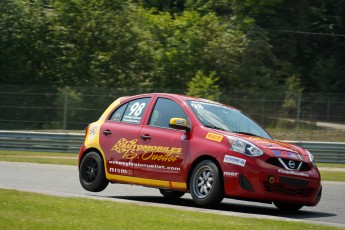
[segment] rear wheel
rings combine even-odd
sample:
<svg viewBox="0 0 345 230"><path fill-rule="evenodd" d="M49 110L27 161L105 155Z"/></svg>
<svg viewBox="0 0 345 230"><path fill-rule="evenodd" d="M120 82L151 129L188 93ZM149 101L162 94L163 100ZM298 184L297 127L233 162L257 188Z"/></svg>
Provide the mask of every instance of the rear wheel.
<svg viewBox="0 0 345 230"><path fill-rule="evenodd" d="M215 163L209 160L204 160L199 163L195 168L191 176L190 183L190 192L193 199L198 205L209 206L215 205L221 202L224 197L224 193L223 184L220 171Z"/></svg>
<svg viewBox="0 0 345 230"><path fill-rule="evenodd" d="M171 199L176 199L182 197L185 193L186 192L172 190L164 189L159 189L160 193L166 198Z"/></svg>
<svg viewBox="0 0 345 230"><path fill-rule="evenodd" d="M289 203L281 202L274 202L274 205L279 209L283 211L289 212L296 211L302 208L304 206L300 204Z"/></svg>
<svg viewBox="0 0 345 230"><path fill-rule="evenodd" d="M105 177L105 173L103 161L101 157L98 153L94 152L90 152L86 154L86 155L83 159L80 165L79 174L80 184L81 182L82 187L88 191L97 192L104 190L107 186L109 182Z"/></svg>

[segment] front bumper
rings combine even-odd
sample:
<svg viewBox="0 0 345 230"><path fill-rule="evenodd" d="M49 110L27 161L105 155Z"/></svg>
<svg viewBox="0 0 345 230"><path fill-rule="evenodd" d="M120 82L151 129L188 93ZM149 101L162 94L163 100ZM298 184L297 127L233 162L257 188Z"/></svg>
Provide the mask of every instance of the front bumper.
<svg viewBox="0 0 345 230"><path fill-rule="evenodd" d="M318 204L321 198L322 188L320 181L320 175L317 169L314 167L307 171L296 171L288 170L269 164L262 160L252 158L247 160L246 164L244 167L236 165L224 165L223 171L224 175L224 185L225 195L230 198L264 202L284 202L300 204L307 206L314 206Z"/></svg>

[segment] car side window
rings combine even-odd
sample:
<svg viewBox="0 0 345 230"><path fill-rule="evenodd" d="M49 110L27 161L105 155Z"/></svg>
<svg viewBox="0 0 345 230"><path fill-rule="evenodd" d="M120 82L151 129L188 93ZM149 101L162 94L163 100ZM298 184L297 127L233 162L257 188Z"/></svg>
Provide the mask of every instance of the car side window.
<svg viewBox="0 0 345 230"><path fill-rule="evenodd" d="M180 106L175 102L169 99L163 98L158 98L151 115L149 123L150 126L155 126L160 127L169 128L169 123L171 118L182 118L186 119L187 123L189 124L188 118L187 116Z"/></svg>
<svg viewBox="0 0 345 230"><path fill-rule="evenodd" d="M150 98L141 98L128 102L121 106L116 110L115 111L110 118L110 120L115 121L119 121L127 123L135 124L139 124L146 110L148 104L150 100Z"/></svg>
<svg viewBox="0 0 345 230"><path fill-rule="evenodd" d="M115 111L112 115L109 120L114 121L121 121L123 116L124 112L126 109L129 103L125 103L125 104L121 106L117 109Z"/></svg>

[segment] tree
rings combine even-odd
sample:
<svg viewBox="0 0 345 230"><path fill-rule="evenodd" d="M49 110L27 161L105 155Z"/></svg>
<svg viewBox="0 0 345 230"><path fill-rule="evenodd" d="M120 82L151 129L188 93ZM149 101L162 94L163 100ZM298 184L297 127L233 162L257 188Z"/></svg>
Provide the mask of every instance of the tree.
<svg viewBox="0 0 345 230"><path fill-rule="evenodd" d="M304 87L305 91L342 92L345 84L341 77L345 75L344 65L345 55L344 35L345 25L345 1L318 1L301 0L297 1L285 0L277 4L270 15L265 14L255 18L257 25L261 27L267 31L275 55L279 57L282 62L286 63L287 71L291 74L297 73L301 78L301 83ZM330 72L326 71L318 72L318 68L322 65L328 68L332 66L336 69L329 69ZM330 80L326 84L325 79Z"/></svg>
<svg viewBox="0 0 345 230"><path fill-rule="evenodd" d="M286 84L287 89L285 93L285 97L284 102L282 107L286 110L289 111L295 111L297 104L298 97L299 97L303 90L302 86L301 85L301 81L299 77L295 75L292 75L287 79Z"/></svg>
<svg viewBox="0 0 345 230"><path fill-rule="evenodd" d="M79 0L71 0L67 1L59 1L54 4L58 17L55 27L60 41L63 41L60 52L62 54L59 62L63 68L62 72L60 85L73 85L131 87L146 86L151 84L152 69L154 64L153 55L155 45L150 43L151 40L150 35L141 29L137 20L137 10L135 6L128 1L116 0L111 1L107 0L102 1L94 0L83 1Z"/></svg>
<svg viewBox="0 0 345 230"><path fill-rule="evenodd" d="M227 23L213 13L202 15L194 11L186 11L179 15L172 16L170 13L162 12L159 13L155 12L146 13L147 30L151 32L153 36L160 45L157 56L157 63L159 71L155 78L154 85L156 87L176 88L181 89L181 92L185 91L187 87L186 82L190 81L198 70L210 73L215 71L221 82L229 78L235 70L238 63L238 58L242 51L244 34L238 30L230 28Z"/></svg>
<svg viewBox="0 0 345 230"><path fill-rule="evenodd" d="M25 1L13 0L11 1L4 1L0 3L0 26L1 30L0 41L0 78L2 83L23 84L50 84L49 78L45 79L43 76L45 72L50 72L50 66L46 64L55 56L50 52L51 40L51 27L53 23L51 16L51 9L45 5L43 1Z"/></svg>
<svg viewBox="0 0 345 230"><path fill-rule="evenodd" d="M215 72L212 72L209 76L205 75L202 71L198 71L195 75L192 79L192 80L187 83L188 87L186 94L192 96L218 101L221 94L219 85L217 83L219 79L215 76Z"/></svg>

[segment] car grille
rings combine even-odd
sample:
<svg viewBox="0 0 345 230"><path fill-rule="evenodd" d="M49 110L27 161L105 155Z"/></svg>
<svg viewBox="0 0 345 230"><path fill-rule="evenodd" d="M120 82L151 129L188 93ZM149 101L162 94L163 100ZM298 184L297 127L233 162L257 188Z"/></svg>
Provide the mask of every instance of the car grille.
<svg viewBox="0 0 345 230"><path fill-rule="evenodd" d="M266 181L264 181L264 186L267 192L277 193L279 194L291 196L308 197L312 195L315 189L314 188L306 187L296 187L288 186L282 183L270 183Z"/></svg>
<svg viewBox="0 0 345 230"><path fill-rule="evenodd" d="M306 187L309 183L309 181L307 180L294 178L288 177L280 176L279 179L280 182L286 185L298 187Z"/></svg>
<svg viewBox="0 0 345 230"><path fill-rule="evenodd" d="M266 162L272 165L282 168L292 170L296 170L298 169L290 168L289 166L289 162L292 161L296 166L302 163L301 167L297 170L302 171L308 171L310 170L310 166L307 163L299 161L289 159L277 158L272 157L274 158L269 158ZM287 167L286 167L281 163L283 162Z"/></svg>

